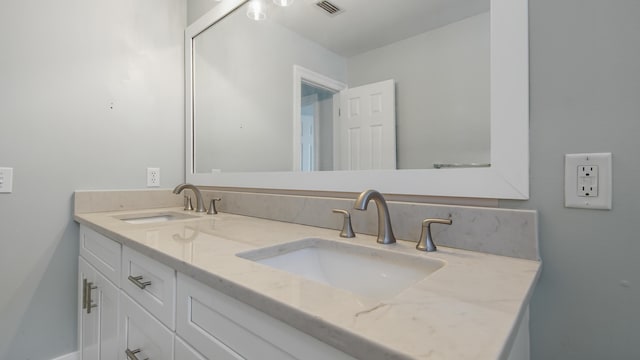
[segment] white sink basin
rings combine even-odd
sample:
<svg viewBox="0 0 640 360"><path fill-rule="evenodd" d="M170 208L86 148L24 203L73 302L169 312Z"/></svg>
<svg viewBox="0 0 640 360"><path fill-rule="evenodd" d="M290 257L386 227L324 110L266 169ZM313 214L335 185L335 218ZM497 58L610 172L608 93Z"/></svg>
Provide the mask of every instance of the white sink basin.
<svg viewBox="0 0 640 360"><path fill-rule="evenodd" d="M166 213L145 214L125 215L117 216L116 218L125 222L132 224L143 224L163 222L193 218L196 218L196 216L175 212L164 212Z"/></svg>
<svg viewBox="0 0 640 360"><path fill-rule="evenodd" d="M423 279L443 266L444 262L419 256L414 256L339 242L321 239L306 239L298 241L241 253L237 256L297 275L308 279L370 298L382 300L391 298L419 280Z"/></svg>

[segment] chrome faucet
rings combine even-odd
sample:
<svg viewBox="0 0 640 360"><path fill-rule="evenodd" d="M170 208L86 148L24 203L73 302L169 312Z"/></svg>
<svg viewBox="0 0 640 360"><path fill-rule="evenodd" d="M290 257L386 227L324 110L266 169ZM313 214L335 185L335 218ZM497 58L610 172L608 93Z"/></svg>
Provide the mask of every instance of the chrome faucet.
<svg viewBox="0 0 640 360"><path fill-rule="evenodd" d="M196 197L196 212L205 212L207 211L205 207L203 198L201 193L199 189L195 186L191 184L185 183L186 184L181 184L175 187L173 191L174 194L179 194L185 189L189 189L193 191Z"/></svg>
<svg viewBox="0 0 640 360"><path fill-rule="evenodd" d="M377 207L378 223L378 229L377 242L383 244L392 244L396 242L392 229L388 208L385 200L381 193L375 190L366 190L359 195L354 204L354 209L359 210L366 210L370 200L374 201Z"/></svg>

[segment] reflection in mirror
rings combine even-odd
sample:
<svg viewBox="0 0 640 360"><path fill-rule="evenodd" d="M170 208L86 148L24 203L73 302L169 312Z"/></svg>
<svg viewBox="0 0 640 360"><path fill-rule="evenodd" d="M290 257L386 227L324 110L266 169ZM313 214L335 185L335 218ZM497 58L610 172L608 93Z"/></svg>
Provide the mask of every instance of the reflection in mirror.
<svg viewBox="0 0 640 360"><path fill-rule="evenodd" d="M334 97L337 92L306 81L302 81L301 86L300 119L301 134L300 139L301 151L300 170L304 171L333 170L333 127Z"/></svg>
<svg viewBox="0 0 640 360"><path fill-rule="evenodd" d="M245 21L245 26L234 28L223 24L235 16L246 17L241 10L234 13L246 0L223 0L186 29L185 34L185 135L185 177L188 182L205 186L315 191L358 192L372 187L384 193L510 199L527 199L529 195L528 50L528 0L493 0L486 14L488 0L407 0L399 1L333 0L345 6L344 14L357 11L358 19L346 23L337 15L330 27L310 26L307 32L296 34L290 31L296 21L317 24L298 14L295 6L280 9L271 5L265 21ZM336 90L389 80L395 82L396 110L396 157L398 170L326 171L302 171L301 122L291 120L302 114L302 82ZM389 41L389 35L405 32L401 39L415 38L429 29L416 32L415 25L431 24L434 33L481 19L490 25L489 44L489 94L464 95L466 90L484 87L470 82L468 77L461 77L450 86L442 86L446 94L453 94L453 107L426 86L439 80L438 75L458 73L430 69L424 65L433 63L446 65L456 59L438 57L455 47L435 37L433 42L441 46L428 57L404 61L403 66L419 64L419 71L409 72L407 76L380 73L379 78L356 83L352 61L366 49L383 49L395 41ZM461 101L471 98L491 109L489 137L481 135L488 130L469 124L454 126L450 130L435 125L436 121L449 115L481 120L487 112ZM479 160L454 157L457 151L483 143L490 142L490 155ZM408 116L402 105L413 94L405 85L422 73L430 75L418 82L413 102L419 104L417 117ZM468 68L484 63L483 57L474 52L457 58L469 59ZM336 135L331 146L318 142L320 165L325 149L334 148L332 166L336 164ZM396 10L383 12L384 17L372 22L370 14L391 3ZM424 130L408 128L404 121L413 118L421 119ZM438 150L424 147L440 143L457 144L453 149ZM208 124L208 119L234 130L227 133ZM399 52L389 51L390 62L405 59ZM468 154L481 157L487 147L479 146ZM432 11L418 11L425 3L436 4ZM267 44L268 33L277 33L276 42ZM342 39L336 48L327 51L326 45ZM215 44L204 40L205 36L217 37ZM223 29L217 36L208 33L217 28ZM407 133L418 141L404 141ZM446 165L438 169L431 168L436 162ZM314 0L300 0L293 3L314 3ZM366 62L354 70L366 70ZM260 83L254 78L259 75L266 79ZM214 97L231 94L223 101ZM437 108L436 116L425 115ZM366 6L350 8L362 1ZM394 24L390 32L383 24ZM233 131L241 133L242 137L234 137ZM412 15L421 21L410 21ZM218 62L227 67L216 68ZM450 119L444 123L457 124ZM353 53L342 53L349 48ZM217 155L219 162L211 161ZM452 53L466 54L461 50Z"/></svg>
<svg viewBox="0 0 640 360"><path fill-rule="evenodd" d="M430 169L436 164L490 164L490 79L489 2L472 0L444 1L406 0L401 2L353 0L347 2L335 0L334 4L344 9L336 15L327 14L312 1L297 1L285 8L270 6L265 21L255 21L248 18L246 4L193 38L193 84L194 168L196 173L348 170L381 169ZM328 87L306 78L294 76L296 66L339 84L346 84L347 89ZM383 112L388 117L384 121L379 118Z"/></svg>

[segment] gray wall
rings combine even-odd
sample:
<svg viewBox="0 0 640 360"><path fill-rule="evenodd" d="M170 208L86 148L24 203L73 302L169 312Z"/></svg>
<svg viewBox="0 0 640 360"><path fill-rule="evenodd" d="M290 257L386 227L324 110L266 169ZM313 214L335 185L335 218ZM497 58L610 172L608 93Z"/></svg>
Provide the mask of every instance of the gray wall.
<svg viewBox="0 0 640 360"><path fill-rule="evenodd" d="M490 163L490 40L489 36L490 16L486 12L353 57L348 59L348 83L350 87L391 79L396 80L397 146L398 169L415 169L432 168L434 163Z"/></svg>
<svg viewBox="0 0 640 360"><path fill-rule="evenodd" d="M530 0L531 146L531 200L524 202L502 201L500 206L539 209L541 250L543 271L531 305L532 359L539 360L640 359L640 234L638 230L640 215L640 191L634 186L640 177L640 52L640 2L636 0ZM613 211L567 209L563 207L563 155L570 152L613 152Z"/></svg>
<svg viewBox="0 0 640 360"><path fill-rule="evenodd" d="M162 185L173 185L183 179L181 4L170 0L140 13L127 1L97 3L64 1L52 3L41 1L3 2L0 6L0 40L3 50L0 60L0 125L0 166L15 167L14 193L0 196L0 359L48 359L75 349L75 312L77 228L70 220L72 191L77 188L143 188L146 166L162 167ZM639 359L640 305L640 241L637 229L640 194L632 185L640 176L637 137L640 132L640 21L640 2L633 0L530 0L531 81L531 201L501 201L503 207L538 209L540 213L540 236L544 270L532 302L532 359ZM612 212L563 208L563 153L609 151L614 152L614 188ZM37 222L25 222L37 215Z"/></svg>
<svg viewBox="0 0 640 360"><path fill-rule="evenodd" d="M1 1L0 6L0 49L0 166L14 167L14 192L0 196L0 360L50 359L76 350L76 315L78 226L72 221L72 197L74 189L120 188L143 188L146 184L146 166L161 167L161 184L165 187L173 186L184 179L183 140L183 31L186 19L185 4L183 0L43 1Z"/></svg>

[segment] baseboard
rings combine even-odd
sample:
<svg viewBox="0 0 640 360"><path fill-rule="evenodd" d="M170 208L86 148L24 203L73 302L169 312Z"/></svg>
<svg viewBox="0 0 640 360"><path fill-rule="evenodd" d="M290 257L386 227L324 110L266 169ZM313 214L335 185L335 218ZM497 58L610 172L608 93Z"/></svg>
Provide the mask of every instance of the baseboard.
<svg viewBox="0 0 640 360"><path fill-rule="evenodd" d="M56 358L51 360L78 360L79 358L79 354L78 352L74 352Z"/></svg>

